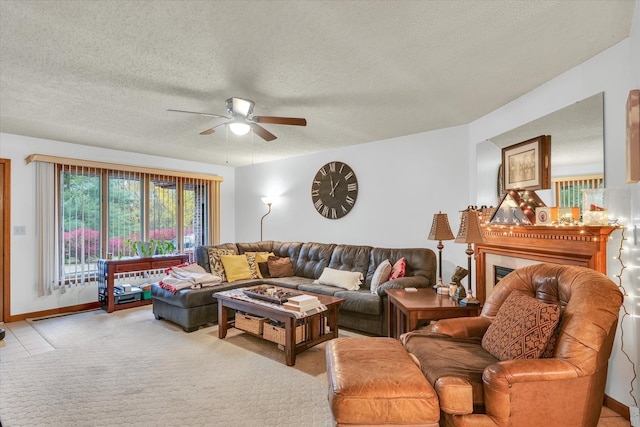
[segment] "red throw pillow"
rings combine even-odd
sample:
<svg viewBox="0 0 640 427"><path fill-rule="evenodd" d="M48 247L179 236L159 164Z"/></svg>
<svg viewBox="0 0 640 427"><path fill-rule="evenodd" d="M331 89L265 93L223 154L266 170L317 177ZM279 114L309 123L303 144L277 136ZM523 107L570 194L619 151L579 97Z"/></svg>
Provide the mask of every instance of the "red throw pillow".
<svg viewBox="0 0 640 427"><path fill-rule="evenodd" d="M405 276L406 262L405 258L404 257L400 259L393 265L389 279L390 280L392 280L403 277Z"/></svg>

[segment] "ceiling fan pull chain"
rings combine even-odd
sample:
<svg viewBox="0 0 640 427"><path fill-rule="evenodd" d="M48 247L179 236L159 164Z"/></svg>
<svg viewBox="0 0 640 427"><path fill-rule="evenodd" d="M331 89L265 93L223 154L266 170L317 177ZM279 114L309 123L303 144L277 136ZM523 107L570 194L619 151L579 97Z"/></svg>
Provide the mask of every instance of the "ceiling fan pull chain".
<svg viewBox="0 0 640 427"><path fill-rule="evenodd" d="M229 164L229 127L227 126L225 126L226 141L226 145L225 149L226 153L226 164Z"/></svg>

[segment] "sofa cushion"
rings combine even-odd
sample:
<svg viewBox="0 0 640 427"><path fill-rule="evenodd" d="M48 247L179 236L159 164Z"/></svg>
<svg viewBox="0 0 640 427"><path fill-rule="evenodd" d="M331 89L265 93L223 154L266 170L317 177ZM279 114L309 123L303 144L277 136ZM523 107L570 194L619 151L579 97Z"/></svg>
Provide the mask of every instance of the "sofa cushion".
<svg viewBox="0 0 640 427"><path fill-rule="evenodd" d="M313 281L313 279L306 278L297 276L290 276L292 277L276 278L266 278L260 282L271 285L284 287L292 289L300 289L302 286L311 285Z"/></svg>
<svg viewBox="0 0 640 427"><path fill-rule="evenodd" d="M388 259L380 263L378 267L376 268L375 272L371 281L370 289L371 293L377 293L377 288L383 283L389 280L392 266Z"/></svg>
<svg viewBox="0 0 640 427"><path fill-rule="evenodd" d="M293 276L293 267L291 261L289 257L285 257L269 256L267 261L269 273L270 277L274 278L289 277Z"/></svg>
<svg viewBox="0 0 640 427"><path fill-rule="evenodd" d="M431 385L435 386L438 379L445 377L455 377L467 381L472 387L473 405L484 405L484 393L482 377L485 368L500 360L483 349L479 338L458 338L443 334L416 331L407 333L403 337L403 342L407 351L414 355L419 362L422 371ZM457 406L458 402L440 402L447 407Z"/></svg>
<svg viewBox="0 0 640 427"><path fill-rule="evenodd" d="M374 315L382 315L384 312L383 304L386 302L376 294L372 294L368 289L363 289L359 291L348 291L342 290L338 291L333 294L335 297L344 298L345 300L340 306L340 311L349 311Z"/></svg>
<svg viewBox="0 0 640 427"><path fill-rule="evenodd" d="M298 276L316 279L321 275L325 267L328 267L329 261L331 259L332 253L336 245L311 242L302 244L298 258L295 263L294 268L295 275Z"/></svg>
<svg viewBox="0 0 640 427"><path fill-rule="evenodd" d="M418 279L424 279L424 285L419 285L419 287L428 287L436 285L436 277L437 261L435 253L431 250L426 248L380 248L374 247L371 251L371 256L368 270L365 279L365 286L370 286L376 267L387 258L393 264L401 258L405 258L406 262L405 269L405 277L414 277Z"/></svg>
<svg viewBox="0 0 640 427"><path fill-rule="evenodd" d="M317 293L319 294L333 296L337 292L344 291L344 289L335 286L312 283L316 281L312 281L311 283L301 284L298 287L299 290L306 292Z"/></svg>
<svg viewBox="0 0 640 427"><path fill-rule="evenodd" d="M312 283L317 284L321 284L334 286L350 290L358 290L362 281L362 273L349 271L338 270L326 267L319 278Z"/></svg>
<svg viewBox="0 0 640 427"><path fill-rule="evenodd" d="M274 241L272 251L276 256L285 257L289 257L291 260L294 268L300 253L303 243L301 242L284 242Z"/></svg>
<svg viewBox="0 0 640 427"><path fill-rule="evenodd" d="M157 282L151 285L151 293L152 299L158 299L175 306L186 308L215 304L217 300L212 296L216 292L232 289L237 287L237 285L233 285L223 281L220 285L195 289L188 288L177 291L175 294L168 290L161 288Z"/></svg>
<svg viewBox="0 0 640 427"><path fill-rule="evenodd" d="M244 279L250 279L254 277L250 269L246 255L222 255L220 256L228 282L232 282Z"/></svg>
<svg viewBox="0 0 640 427"><path fill-rule="evenodd" d="M524 359L534 359L542 356L549 341L553 335L560 318L560 305L543 303L530 296L514 290L505 300L498 311L495 318L484 335L482 341L483 348L493 355L501 360Z"/></svg>
<svg viewBox="0 0 640 427"><path fill-rule="evenodd" d="M244 243L236 243L237 248L239 254L244 254L248 252L271 252L273 249L273 241L258 241L260 242Z"/></svg>
<svg viewBox="0 0 640 427"><path fill-rule="evenodd" d="M370 260L370 253L372 248L369 246L359 246L355 245L337 244L333 250L328 267L336 270L353 271L362 273L363 277L367 274Z"/></svg>
<svg viewBox="0 0 640 427"><path fill-rule="evenodd" d="M221 255L235 255L236 251L233 249L222 248L208 247L208 255L210 267L210 271L212 274L216 274L222 278L222 281L227 281L227 279L221 259Z"/></svg>

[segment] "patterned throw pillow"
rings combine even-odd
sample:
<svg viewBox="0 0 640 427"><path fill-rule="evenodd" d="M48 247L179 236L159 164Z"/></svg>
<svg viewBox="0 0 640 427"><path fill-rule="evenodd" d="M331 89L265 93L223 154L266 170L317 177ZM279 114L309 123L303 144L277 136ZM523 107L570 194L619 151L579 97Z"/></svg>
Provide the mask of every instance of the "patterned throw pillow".
<svg viewBox="0 0 640 427"><path fill-rule="evenodd" d="M222 281L227 281L227 279L221 259L221 255L234 255L236 254L235 250L231 249L215 248L208 248L208 252L211 272L221 277Z"/></svg>
<svg viewBox="0 0 640 427"><path fill-rule="evenodd" d="M251 278L255 279L259 277L258 270L258 266L256 262L256 252L245 252L244 254L248 262L249 268L251 272L252 276Z"/></svg>
<svg viewBox="0 0 640 427"><path fill-rule="evenodd" d="M501 360L524 359L534 359L542 357L546 347L559 322L561 311L559 305L543 303L521 292L512 292L503 303L498 311L494 320L487 330L482 340L482 347L494 356Z"/></svg>
<svg viewBox="0 0 640 427"><path fill-rule="evenodd" d="M371 293L377 293L377 288L383 283L389 280L392 267L391 262L387 259L382 261L376 269L372 278L370 289Z"/></svg>
<svg viewBox="0 0 640 427"><path fill-rule="evenodd" d="M403 277L405 276L406 268L406 262L405 257L401 258L393 265L389 279L390 280L392 280Z"/></svg>

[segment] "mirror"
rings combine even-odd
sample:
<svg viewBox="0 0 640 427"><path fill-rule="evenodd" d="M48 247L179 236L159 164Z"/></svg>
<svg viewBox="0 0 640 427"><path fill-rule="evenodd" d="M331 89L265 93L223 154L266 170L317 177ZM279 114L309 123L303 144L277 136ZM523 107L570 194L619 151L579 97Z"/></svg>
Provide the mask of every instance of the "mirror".
<svg viewBox="0 0 640 427"><path fill-rule="evenodd" d="M498 187L498 170L501 163L502 148L542 135L551 135L551 178L604 174L604 160L603 93L597 94L500 135L478 144L476 148L477 164L477 205L496 206L499 202ZM548 206L555 206L555 201L551 190L540 190L536 192Z"/></svg>

